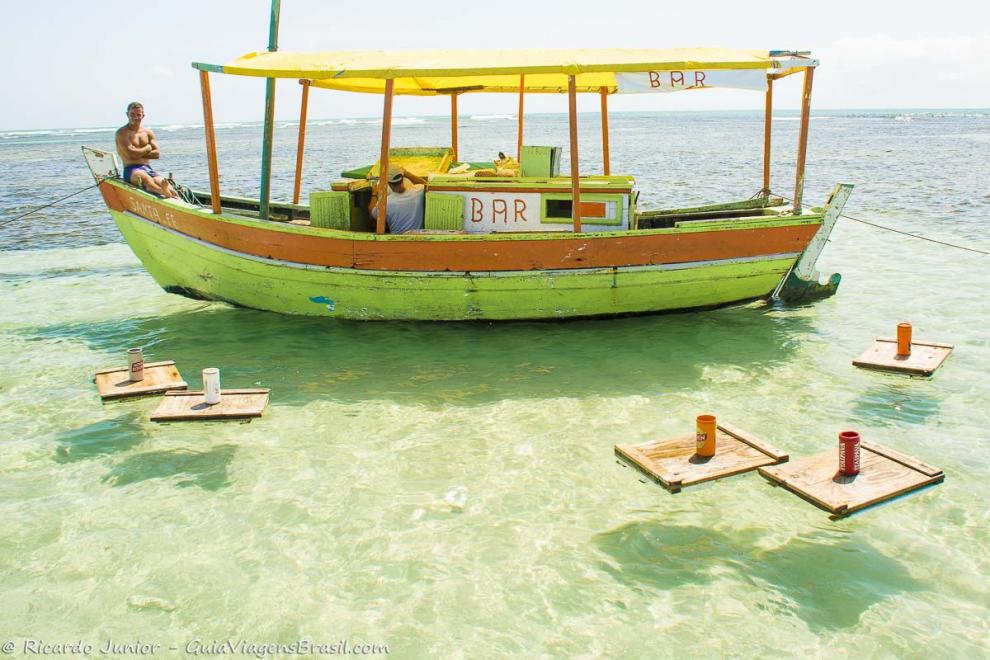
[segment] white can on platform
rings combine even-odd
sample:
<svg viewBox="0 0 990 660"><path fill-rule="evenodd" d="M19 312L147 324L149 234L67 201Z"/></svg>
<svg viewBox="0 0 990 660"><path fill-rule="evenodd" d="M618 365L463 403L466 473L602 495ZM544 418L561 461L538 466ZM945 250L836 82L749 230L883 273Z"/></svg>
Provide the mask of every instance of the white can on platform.
<svg viewBox="0 0 990 660"><path fill-rule="evenodd" d="M129 364L129 380L132 382L138 382L143 380L143 375L144 363L143 352L141 348L130 348L127 352Z"/></svg>
<svg viewBox="0 0 990 660"><path fill-rule="evenodd" d="M202 372L203 389L205 398L205 403L209 405L220 403L221 399L220 376L220 372L218 368L204 368Z"/></svg>

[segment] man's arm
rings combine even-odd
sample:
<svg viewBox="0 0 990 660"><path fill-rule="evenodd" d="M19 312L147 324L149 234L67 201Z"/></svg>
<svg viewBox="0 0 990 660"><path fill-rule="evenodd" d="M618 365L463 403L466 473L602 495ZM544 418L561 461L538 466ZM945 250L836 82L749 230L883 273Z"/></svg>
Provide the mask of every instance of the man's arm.
<svg viewBox="0 0 990 660"><path fill-rule="evenodd" d="M125 159L137 160L149 157L148 154L152 153L155 149L151 144L140 147L135 147L125 136L124 131L118 131L116 135L116 143L118 151Z"/></svg>
<svg viewBox="0 0 990 660"><path fill-rule="evenodd" d="M149 139L149 143L147 146L151 147L151 150L145 157L149 159L156 159L160 158L160 152L159 147L154 134L152 130L148 129L147 131Z"/></svg>
<svg viewBox="0 0 990 660"><path fill-rule="evenodd" d="M427 184L427 179L416 175L410 172L404 168L402 168L405 177L413 183L416 184Z"/></svg>

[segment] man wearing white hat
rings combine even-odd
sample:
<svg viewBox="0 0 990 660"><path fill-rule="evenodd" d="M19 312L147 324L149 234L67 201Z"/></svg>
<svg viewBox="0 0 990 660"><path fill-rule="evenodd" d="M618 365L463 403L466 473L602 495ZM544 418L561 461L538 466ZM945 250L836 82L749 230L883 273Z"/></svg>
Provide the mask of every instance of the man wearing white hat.
<svg viewBox="0 0 990 660"><path fill-rule="evenodd" d="M406 172L401 168L393 165L388 168L387 179L389 189L386 213L386 223L390 234L401 234L413 230L422 229L424 225L425 197L425 180L411 173ZM373 218L377 220L378 206L377 191L372 196L369 209Z"/></svg>

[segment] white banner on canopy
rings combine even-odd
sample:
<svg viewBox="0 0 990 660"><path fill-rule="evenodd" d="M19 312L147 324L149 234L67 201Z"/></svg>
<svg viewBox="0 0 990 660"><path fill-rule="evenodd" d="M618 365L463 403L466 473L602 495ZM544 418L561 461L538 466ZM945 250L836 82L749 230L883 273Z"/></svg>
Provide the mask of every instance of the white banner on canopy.
<svg viewBox="0 0 990 660"><path fill-rule="evenodd" d="M767 72L762 69L739 69L729 70L716 70L652 71L637 73L615 73L618 93L648 93L659 92L663 93L706 88L729 88L762 91L767 91Z"/></svg>

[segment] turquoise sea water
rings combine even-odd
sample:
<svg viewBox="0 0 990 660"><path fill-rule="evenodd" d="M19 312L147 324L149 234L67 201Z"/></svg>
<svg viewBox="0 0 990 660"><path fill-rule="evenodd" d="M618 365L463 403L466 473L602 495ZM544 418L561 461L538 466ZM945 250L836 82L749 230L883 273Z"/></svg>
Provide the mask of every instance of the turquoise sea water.
<svg viewBox="0 0 990 660"><path fill-rule="evenodd" d="M154 642L172 656L228 640L261 643L385 643L396 657L608 656L612 657L735 656L985 657L990 651L989 405L988 257L840 220L818 268L844 274L838 296L807 307L755 304L709 312L559 323L471 324L351 323L283 316L188 300L161 292L123 242L95 190L17 223L7 219L91 183L78 146L111 147L112 128L0 133L0 457L0 642L90 643ZM988 251L990 111L819 111L812 122L806 201L818 205L836 181L857 184L846 210L851 216ZM669 494L615 463L612 446L688 433L702 411L747 430L797 457L834 448L838 431L849 428L946 471L944 484L840 522L753 474ZM611 116L613 171L637 176L643 208L749 197L761 186L762 116L743 113L617 114ZM220 366L225 387L272 387L271 405L253 423L157 425L147 421L155 398L101 405L91 381L94 369L121 364L129 346L143 346L148 360L173 359L194 388L203 367ZM380 126L372 119L310 123L304 191L374 159ZM901 321L913 322L916 338L955 344L955 352L932 380L854 370L850 361ZM234 124L217 131L223 191L253 196L257 183L260 129ZM153 125L166 157L161 168L197 188L207 188L201 127ZM465 117L460 130L461 156L478 161L515 148L515 117ZM774 122L774 189L791 197L797 120L783 112ZM408 146L445 144L449 123L443 116L399 120L394 142ZM295 133L290 123L277 130L274 196L291 195ZM564 116L528 118L527 143L567 145ZM597 117L582 115L582 170L601 171Z"/></svg>

